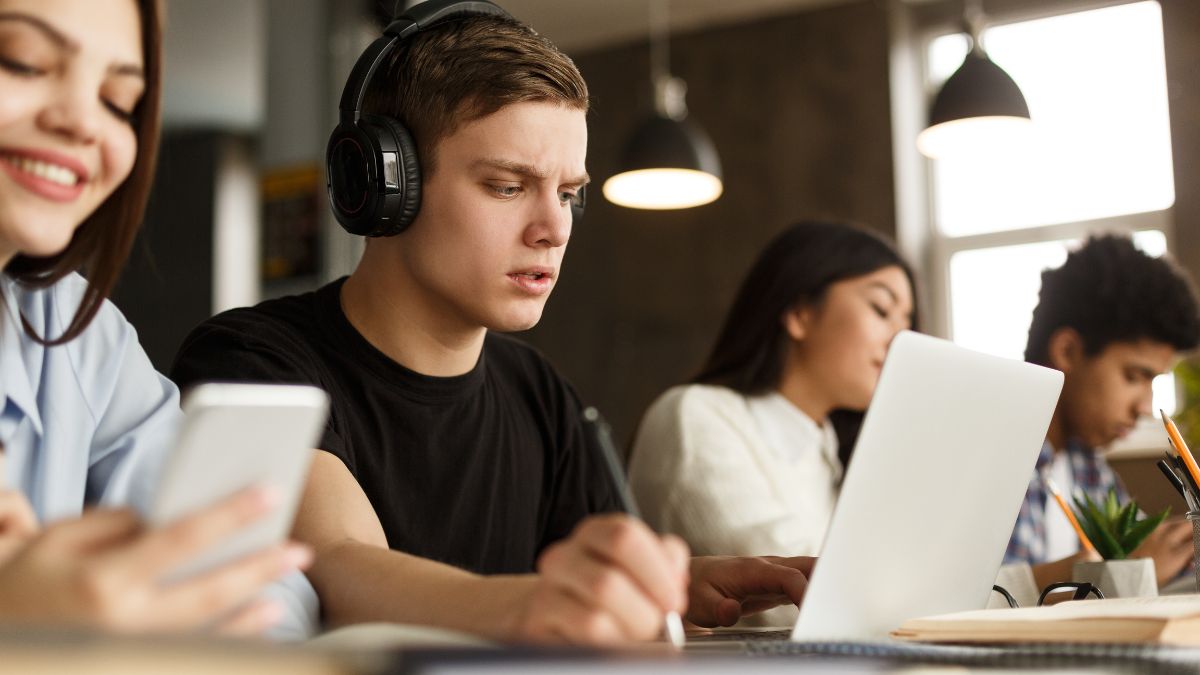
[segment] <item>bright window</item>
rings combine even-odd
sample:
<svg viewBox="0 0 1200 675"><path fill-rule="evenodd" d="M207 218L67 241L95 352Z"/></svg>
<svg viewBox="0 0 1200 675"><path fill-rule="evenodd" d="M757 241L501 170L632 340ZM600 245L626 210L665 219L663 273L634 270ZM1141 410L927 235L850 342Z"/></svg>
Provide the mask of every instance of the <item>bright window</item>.
<svg viewBox="0 0 1200 675"><path fill-rule="evenodd" d="M1069 249L1081 244L1080 240L1074 239L965 250L954 254L950 261L952 333L957 343L976 350L1017 359L1023 358L1032 313L1037 303L1041 271L1063 265ZM1133 233L1134 244L1148 255L1161 256L1166 250L1166 239L1160 231L1146 230ZM1155 406L1168 410L1175 410L1174 377L1164 374L1154 381ZM996 279L1004 279L1004 283L997 284Z"/></svg>
<svg viewBox="0 0 1200 675"><path fill-rule="evenodd" d="M951 157L930 162L933 261L944 287L935 293L935 308L954 341L981 351L1017 358L1023 355L1032 310L1037 300L1041 270L1062 264L1069 248L1095 232L1121 232L1133 235L1137 245L1152 256L1166 253L1174 194L1161 11L1157 2L1140 2L995 26L984 33L984 45L991 57L1012 76L1027 98L1036 131L1032 143L986 156ZM968 42L961 34L932 39L926 54L926 76L932 88L940 85L961 62ZM1174 380L1167 375L1155 381L1155 407L1175 410Z"/></svg>
<svg viewBox="0 0 1200 675"><path fill-rule="evenodd" d="M999 156L954 158L934 162L934 215L941 232L955 236L1167 209L1174 203L1174 197L1161 10L1157 2L1137 3L994 27L985 33L984 44L990 56L1014 78L1026 96L1036 132L1032 143ZM935 39L929 50L929 78L942 83L962 61L968 43L962 34Z"/></svg>

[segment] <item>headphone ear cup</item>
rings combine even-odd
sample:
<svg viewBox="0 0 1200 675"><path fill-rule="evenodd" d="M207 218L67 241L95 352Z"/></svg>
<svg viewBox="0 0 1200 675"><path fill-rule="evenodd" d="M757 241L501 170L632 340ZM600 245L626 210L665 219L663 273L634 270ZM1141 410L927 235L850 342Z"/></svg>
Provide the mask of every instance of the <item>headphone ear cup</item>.
<svg viewBox="0 0 1200 675"><path fill-rule="evenodd" d="M388 161L393 161L398 180L398 189L387 197L388 204L387 213L377 221L368 236L377 237L393 236L406 230L416 218L420 208L422 192L422 181L416 145L409 130L395 118L381 115L364 115L360 120L360 125L370 126L377 137L381 139L380 148L396 154Z"/></svg>
<svg viewBox="0 0 1200 675"><path fill-rule="evenodd" d="M356 122L339 124L330 137L326 157L327 185L332 209L339 224L351 234L374 237L395 235L407 228L416 217L421 202L421 181L415 145L408 130L392 118L381 116L363 116Z"/></svg>
<svg viewBox="0 0 1200 675"><path fill-rule="evenodd" d="M355 124L339 124L333 131L327 144L326 161L327 189L332 210L339 224L351 234L364 235L370 233L377 204L377 171L374 164L375 146L371 139Z"/></svg>

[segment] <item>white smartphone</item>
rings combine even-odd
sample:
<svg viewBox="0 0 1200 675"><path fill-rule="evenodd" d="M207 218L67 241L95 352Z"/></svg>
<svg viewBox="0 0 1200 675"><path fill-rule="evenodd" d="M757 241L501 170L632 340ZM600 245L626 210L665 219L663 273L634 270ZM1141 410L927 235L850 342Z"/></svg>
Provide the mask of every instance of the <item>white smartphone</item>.
<svg viewBox="0 0 1200 675"><path fill-rule="evenodd" d="M162 526L212 505L242 489L253 486L267 486L277 491L281 502L271 512L170 573L166 581L177 581L283 541L291 527L313 454L328 416L329 400L325 392L312 386L217 383L204 383L189 390L183 400L184 419L173 451L167 462L147 520L153 526Z"/></svg>

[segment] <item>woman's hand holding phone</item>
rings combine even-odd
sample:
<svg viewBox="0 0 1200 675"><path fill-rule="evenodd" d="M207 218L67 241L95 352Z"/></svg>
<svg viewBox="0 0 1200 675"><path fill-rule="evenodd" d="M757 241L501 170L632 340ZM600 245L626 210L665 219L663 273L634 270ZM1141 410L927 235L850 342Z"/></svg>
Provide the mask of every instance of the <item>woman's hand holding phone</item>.
<svg viewBox="0 0 1200 675"><path fill-rule="evenodd" d="M275 493L254 487L160 528L150 529L130 510L98 510L51 524L27 536L6 559L0 559L0 622L79 627L129 633L207 630L239 635L254 635L267 629L281 617L281 608L254 597L264 586L284 575L307 566L312 552L300 545L288 543L269 547L189 578L169 584L161 581L167 574L235 532L266 516L280 501ZM26 526L19 507L8 506L17 524Z"/></svg>

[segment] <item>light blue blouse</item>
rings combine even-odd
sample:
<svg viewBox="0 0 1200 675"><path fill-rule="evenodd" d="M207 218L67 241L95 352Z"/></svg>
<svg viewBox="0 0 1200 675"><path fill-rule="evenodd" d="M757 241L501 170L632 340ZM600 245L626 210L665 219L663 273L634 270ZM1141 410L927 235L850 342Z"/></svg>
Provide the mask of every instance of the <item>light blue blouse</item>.
<svg viewBox="0 0 1200 675"><path fill-rule="evenodd" d="M111 303L107 301L82 335L64 345L45 347L22 330L21 315L43 339L63 335L87 287L83 278L73 274L47 289L30 289L6 276L1 279L4 308L0 330L0 400L5 405L0 416L0 440L6 450L6 486L25 493L42 523L80 514L85 506L129 503L141 507L148 505L161 465L181 418L177 388L155 370L139 344L134 329Z"/></svg>
<svg viewBox="0 0 1200 675"><path fill-rule="evenodd" d="M83 334L63 345L46 347L23 331L21 317L44 339L63 335L86 289L86 280L74 273L48 288L33 289L0 274L0 404L0 438L6 457L3 487L24 492L42 523L79 515L86 505L131 505L144 513L151 503L153 492L182 415L176 385L155 370L138 342L135 330L113 304L106 301ZM306 638L316 626L317 597L303 575L296 573L268 590L271 595L285 604L288 620L271 633L274 638Z"/></svg>

